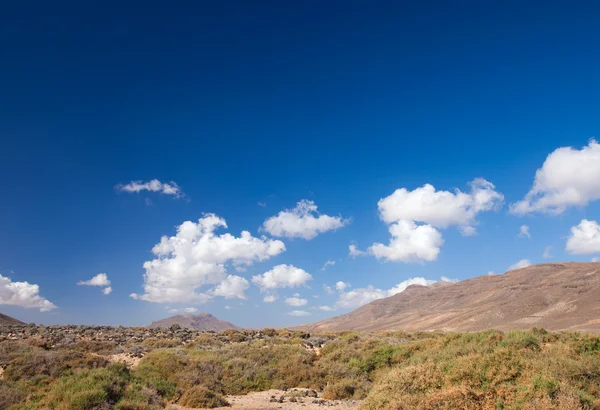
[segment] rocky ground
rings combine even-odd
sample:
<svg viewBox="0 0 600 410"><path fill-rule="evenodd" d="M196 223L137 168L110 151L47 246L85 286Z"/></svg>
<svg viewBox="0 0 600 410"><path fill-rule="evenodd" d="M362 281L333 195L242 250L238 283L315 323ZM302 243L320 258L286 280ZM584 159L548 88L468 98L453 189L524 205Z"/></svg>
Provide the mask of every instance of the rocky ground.
<svg viewBox="0 0 600 410"><path fill-rule="evenodd" d="M251 410L274 409L291 410L302 409L306 410L327 408L332 410L339 409L349 409L358 408L361 402L360 400L327 400L320 397L320 393L310 389L296 388L287 390L270 390L261 392L251 393L241 396L227 396L227 400L232 406L217 408L218 410L235 409ZM190 410L188 408L176 405L171 405L170 410Z"/></svg>
<svg viewBox="0 0 600 410"><path fill-rule="evenodd" d="M0 325L0 342L7 340L23 340L35 337L46 342L52 347L66 346L82 341L105 342L112 342L118 345L125 345L139 343L152 338L160 340L175 340L185 344L195 339L202 334L209 334L213 339L225 344L233 342L248 341L264 339L272 336L263 330L233 330L229 332L201 331L187 328L183 328L176 324L166 328L126 327L74 325L59 325L49 326L30 324L28 325ZM311 338L310 334L305 332L295 332L294 336L306 340L308 344L323 344L315 338Z"/></svg>

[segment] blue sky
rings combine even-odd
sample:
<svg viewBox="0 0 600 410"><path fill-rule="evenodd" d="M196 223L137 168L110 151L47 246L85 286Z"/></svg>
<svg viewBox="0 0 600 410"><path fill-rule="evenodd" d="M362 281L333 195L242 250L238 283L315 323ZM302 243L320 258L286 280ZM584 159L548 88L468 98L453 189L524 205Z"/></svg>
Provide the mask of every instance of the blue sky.
<svg viewBox="0 0 600 410"><path fill-rule="evenodd" d="M462 280L491 272L501 273L519 261L588 261L600 255L596 225L581 222L598 220L600 185L598 147L589 140L598 136L600 49L596 6L563 2L312 2L182 2L175 5L147 2L104 2L102 7L83 2L12 2L0 14L0 146L2 194L0 204L0 311L23 320L45 323L87 323L141 325L170 314L171 309L196 308L243 326L281 326L314 321L351 310L341 300L366 301L384 294L409 278ZM229 259L221 248L192 248L182 264L170 254L151 253L163 236L172 237L186 220L196 223L211 212L227 223L213 233L238 238L245 229L256 242L235 245ZM161 265L152 271L163 284L178 278L175 294L159 288L149 302L129 295L145 295L144 263L155 260L173 264L169 270ZM177 185L180 195L155 191L126 192L127 183L156 180ZM390 227L403 225L413 235L381 254L368 249L375 243L390 245ZM265 229L262 223L301 202L319 212L283 214L279 231ZM480 189L495 193L489 202L474 200L469 183L479 177L495 186ZM509 207L525 198L548 158L536 196L519 211ZM430 209L415 198L426 183L436 190L421 197L450 200ZM403 187L409 195L381 210L377 203ZM264 275L275 268L275 288L264 288ZM102 286L77 285L103 272ZM474 226L477 235L461 235L464 226ZM350 243L366 255L349 256ZM531 238L519 235L521 225L528 225ZM323 230L309 239L313 221ZM215 290L230 275L241 278ZM44 300L57 307L40 313ZM351 284L343 290L334 289L338 280ZM278 300L267 304L262 298L277 294ZM559 147L574 147L550 157ZM542 258L548 245L553 258ZM466 194L456 201L456 188ZM257 249L269 243L272 251Z"/></svg>

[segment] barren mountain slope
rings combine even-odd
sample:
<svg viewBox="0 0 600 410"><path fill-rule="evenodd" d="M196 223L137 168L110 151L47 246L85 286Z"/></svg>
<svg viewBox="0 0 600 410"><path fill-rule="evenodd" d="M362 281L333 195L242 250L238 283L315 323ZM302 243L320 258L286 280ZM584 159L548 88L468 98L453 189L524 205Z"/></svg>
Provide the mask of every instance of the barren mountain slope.
<svg viewBox="0 0 600 410"><path fill-rule="evenodd" d="M222 331L228 329L238 329L240 328L226 321L221 320L208 313L200 313L198 314L191 314L177 315L157 321L151 323L148 327L151 328L164 327L168 328L174 324L178 324L182 327L198 330L203 330Z"/></svg>
<svg viewBox="0 0 600 410"><path fill-rule="evenodd" d="M0 325L25 325L25 323L6 315L0 313Z"/></svg>
<svg viewBox="0 0 600 410"><path fill-rule="evenodd" d="M511 271L501 275L487 275L453 284L426 287L413 285L403 292L390 297L374 301L350 313L305 326L313 330L386 330L390 329L467 331L489 329L527 329L538 325L553 330L563 329L600 331L600 263L554 263L536 265Z"/></svg>

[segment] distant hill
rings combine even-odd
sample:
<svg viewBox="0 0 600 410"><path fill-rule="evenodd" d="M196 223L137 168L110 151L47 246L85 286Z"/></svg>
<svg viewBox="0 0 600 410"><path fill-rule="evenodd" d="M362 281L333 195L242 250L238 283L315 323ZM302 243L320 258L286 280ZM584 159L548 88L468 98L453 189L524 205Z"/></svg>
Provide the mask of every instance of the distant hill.
<svg viewBox="0 0 600 410"><path fill-rule="evenodd" d="M411 331L426 330L471 331L490 329L528 329L535 326L555 330L571 330L600 331L600 263L558 263L534 265L502 274L482 276L452 284L436 284L428 287L415 285L408 287L405 291L390 297L377 300L346 314L308 325L297 327L310 330L392 330L399 329Z"/></svg>
<svg viewBox="0 0 600 410"><path fill-rule="evenodd" d="M222 331L228 329L238 329L240 328L229 322L221 320L208 313L200 313L198 314L191 314L177 315L157 321L151 323L148 327L153 328L163 327L168 328L174 324L178 324L182 327L187 328L204 331Z"/></svg>
<svg viewBox="0 0 600 410"><path fill-rule="evenodd" d="M0 325L25 325L25 323L6 315L0 313Z"/></svg>

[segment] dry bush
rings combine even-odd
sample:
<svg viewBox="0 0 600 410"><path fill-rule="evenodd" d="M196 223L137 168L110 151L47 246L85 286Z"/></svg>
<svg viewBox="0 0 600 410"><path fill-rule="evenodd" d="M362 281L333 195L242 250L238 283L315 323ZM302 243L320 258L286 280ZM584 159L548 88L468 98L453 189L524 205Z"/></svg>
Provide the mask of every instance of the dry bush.
<svg viewBox="0 0 600 410"><path fill-rule="evenodd" d="M218 393L210 390L203 386L199 385L186 390L178 403L184 406L194 408L211 408L228 406L230 405L224 397Z"/></svg>
<svg viewBox="0 0 600 410"><path fill-rule="evenodd" d="M535 329L530 332L518 331L502 333L493 331L442 335L432 339L423 339L410 342L407 347L414 345L412 354L406 360L396 363L390 371L381 372L363 405L368 410L393 408L442 409L460 408L469 409L489 408L508 409L573 409L600 408L600 353L596 349L596 339L588 335L550 333L542 329Z"/></svg>
<svg viewBox="0 0 600 410"><path fill-rule="evenodd" d="M146 386L136 383L131 383L124 392L122 397L116 405L114 410L156 410L164 408L165 406L164 402L155 390Z"/></svg>
<svg viewBox="0 0 600 410"><path fill-rule="evenodd" d="M183 343L180 340L176 339L154 338L148 338L143 340L142 344L152 349L160 349L171 348L179 346Z"/></svg>

